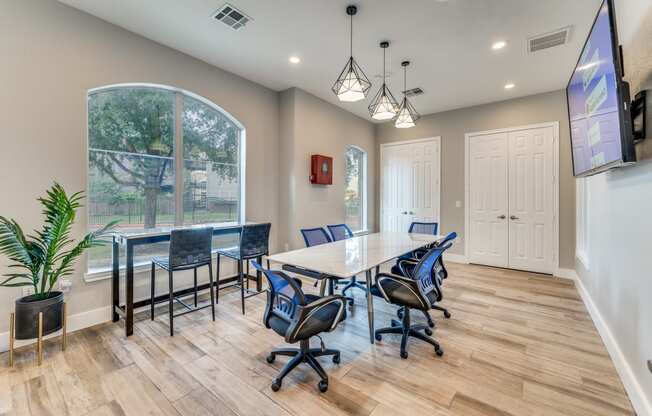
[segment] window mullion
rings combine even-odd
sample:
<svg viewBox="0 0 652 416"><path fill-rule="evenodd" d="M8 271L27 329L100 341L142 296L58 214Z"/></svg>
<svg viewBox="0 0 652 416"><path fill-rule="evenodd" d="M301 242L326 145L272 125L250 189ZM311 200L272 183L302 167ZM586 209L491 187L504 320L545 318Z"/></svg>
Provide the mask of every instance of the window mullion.
<svg viewBox="0 0 652 416"><path fill-rule="evenodd" d="M183 175L184 171L183 167L183 126L182 122L184 109L184 101L182 92L176 92L175 115L175 191L175 225L183 225L184 220L183 203L183 196L184 192L183 185L184 184Z"/></svg>

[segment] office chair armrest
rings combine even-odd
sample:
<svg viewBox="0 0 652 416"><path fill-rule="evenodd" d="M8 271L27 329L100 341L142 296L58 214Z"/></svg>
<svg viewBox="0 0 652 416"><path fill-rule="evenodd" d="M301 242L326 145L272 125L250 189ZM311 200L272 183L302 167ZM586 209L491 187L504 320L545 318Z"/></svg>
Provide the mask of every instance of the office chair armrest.
<svg viewBox="0 0 652 416"><path fill-rule="evenodd" d="M347 301L345 297L340 295L333 295L322 297L306 305L297 307L296 316L298 317L293 322L286 334L285 339L289 344L295 342L295 338L302 328L305 325L309 322L317 311L326 306L334 303L338 303L338 311L331 323L328 331L332 331L340 321L345 312L345 306Z"/></svg>
<svg viewBox="0 0 652 416"><path fill-rule="evenodd" d="M398 260L397 265L399 269L404 276L408 278L412 276L412 272L418 263L418 260L414 259L402 259Z"/></svg>
<svg viewBox="0 0 652 416"><path fill-rule="evenodd" d="M396 282L404 286L406 286L412 291L419 294L419 289L415 280L409 277L406 277L390 273L380 273L376 275L376 285L382 295L386 301L391 302L384 290L381 281L384 280L391 280Z"/></svg>

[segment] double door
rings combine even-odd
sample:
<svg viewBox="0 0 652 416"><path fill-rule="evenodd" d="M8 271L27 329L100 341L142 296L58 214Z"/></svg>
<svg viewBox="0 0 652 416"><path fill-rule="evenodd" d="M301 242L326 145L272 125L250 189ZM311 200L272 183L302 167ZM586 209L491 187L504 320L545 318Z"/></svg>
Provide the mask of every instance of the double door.
<svg viewBox="0 0 652 416"><path fill-rule="evenodd" d="M434 138L412 142L382 145L381 153L381 231L407 232L412 221L439 222L440 152L440 138Z"/></svg>
<svg viewBox="0 0 652 416"><path fill-rule="evenodd" d="M554 248L553 244L554 222L554 154L555 136L552 126L469 136L468 142L469 206L469 262L546 273L553 273Z"/></svg>

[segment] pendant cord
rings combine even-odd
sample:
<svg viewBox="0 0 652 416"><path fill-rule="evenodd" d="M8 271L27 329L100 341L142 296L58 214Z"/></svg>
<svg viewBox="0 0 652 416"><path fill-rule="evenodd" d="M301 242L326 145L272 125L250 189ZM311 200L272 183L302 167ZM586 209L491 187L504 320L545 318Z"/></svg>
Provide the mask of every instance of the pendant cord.
<svg viewBox="0 0 652 416"><path fill-rule="evenodd" d="M407 89L406 84L406 78L407 66L405 66L404 69L404 89L403 94L404 92L404 97L406 97L406 93Z"/></svg>
<svg viewBox="0 0 652 416"><path fill-rule="evenodd" d="M350 19L350 53L352 58L352 48L353 30L353 26L352 19L353 21L353 17L351 14Z"/></svg>
<svg viewBox="0 0 652 416"><path fill-rule="evenodd" d="M386 48L383 48L383 85L385 85L386 81L386 66L385 68L386 62Z"/></svg>

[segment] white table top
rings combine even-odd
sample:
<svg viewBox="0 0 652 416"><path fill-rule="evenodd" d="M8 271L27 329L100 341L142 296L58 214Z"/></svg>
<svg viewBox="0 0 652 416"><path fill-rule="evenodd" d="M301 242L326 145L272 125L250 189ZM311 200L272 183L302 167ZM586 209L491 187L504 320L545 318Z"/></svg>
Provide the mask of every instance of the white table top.
<svg viewBox="0 0 652 416"><path fill-rule="evenodd" d="M355 237L348 239L273 255L268 257L270 262L293 265L341 278L347 278L359 274L430 243L441 240L444 236L438 235L414 234L402 232L382 232Z"/></svg>

